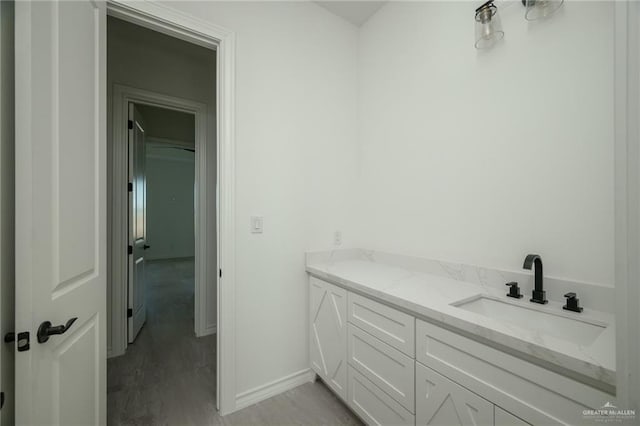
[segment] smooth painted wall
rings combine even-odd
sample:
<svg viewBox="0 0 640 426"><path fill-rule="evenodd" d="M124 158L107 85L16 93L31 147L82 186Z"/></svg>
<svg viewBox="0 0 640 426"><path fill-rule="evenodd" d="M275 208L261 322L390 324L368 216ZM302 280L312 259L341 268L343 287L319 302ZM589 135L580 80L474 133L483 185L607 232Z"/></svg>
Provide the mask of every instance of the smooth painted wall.
<svg viewBox="0 0 640 426"><path fill-rule="evenodd" d="M249 391L308 369L308 287L304 264L304 252L310 249L323 249L332 245L334 229L343 230L344 246L352 243L353 190L356 177L356 119L357 28L311 2L211 2L181 1L166 4L205 21L228 28L236 33L236 183L236 388L239 397L250 395ZM264 216L264 234L250 234L250 218L253 214Z"/></svg>
<svg viewBox="0 0 640 426"><path fill-rule="evenodd" d="M362 27L359 36L359 140L361 163L359 241L365 248L520 271L526 253L539 253L544 261L545 275L613 286L614 246L613 2L566 2L557 14L545 22L527 23L520 2L499 3L505 37L502 43L485 52L474 49L474 10L480 2L390 2Z"/></svg>
<svg viewBox="0 0 640 426"><path fill-rule="evenodd" d="M146 252L146 260L171 259L193 257L195 253L194 228L194 196L195 168L194 153L180 149L154 148L147 147L146 164L147 199L147 243L151 246Z"/></svg>
<svg viewBox="0 0 640 426"><path fill-rule="evenodd" d="M15 332L15 212L15 128L14 124L15 112L14 102L15 98L14 59L14 2L2 0L0 4L0 336L4 336L9 332ZM0 425L13 425L15 421L15 365L14 344L0 343L0 386L5 395L5 402L0 413Z"/></svg>
<svg viewBox="0 0 640 426"><path fill-rule="evenodd" d="M107 137L109 161L108 171L111 172L112 144L112 101L113 85L118 84L199 102L207 105L207 142L212 146L216 145L215 102L216 63L215 52L114 18L109 17L107 23L107 96L108 100ZM216 281L212 279L207 285L207 308L206 329L214 330L217 322ZM216 148L207 150L210 156L206 161L213 166L208 169L209 175L207 179L211 188L215 188L216 176ZM207 264L214 277L217 270L216 246L210 248L211 257ZM111 308L111 277L109 273L108 280L108 313ZM215 197L212 196L206 210L215 214ZM215 219L210 230L205 231L215 240ZM111 327L107 326L108 339L107 348L111 348ZM110 206L112 190L109 185L108 192L108 201ZM110 274L110 254L108 250L108 270Z"/></svg>

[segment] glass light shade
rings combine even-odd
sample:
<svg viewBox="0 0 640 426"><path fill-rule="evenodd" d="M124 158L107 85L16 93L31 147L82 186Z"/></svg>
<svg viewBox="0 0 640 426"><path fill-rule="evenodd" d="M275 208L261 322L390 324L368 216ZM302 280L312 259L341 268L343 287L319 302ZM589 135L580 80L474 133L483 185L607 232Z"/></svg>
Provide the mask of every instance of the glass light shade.
<svg viewBox="0 0 640 426"><path fill-rule="evenodd" d="M504 33L496 7L492 2L488 2L476 10L475 21L475 47L478 49L486 49L491 47L498 41L504 37Z"/></svg>
<svg viewBox="0 0 640 426"><path fill-rule="evenodd" d="M545 18L551 15L557 11L563 4L564 0L523 0L526 9L525 14L525 20L532 21Z"/></svg>

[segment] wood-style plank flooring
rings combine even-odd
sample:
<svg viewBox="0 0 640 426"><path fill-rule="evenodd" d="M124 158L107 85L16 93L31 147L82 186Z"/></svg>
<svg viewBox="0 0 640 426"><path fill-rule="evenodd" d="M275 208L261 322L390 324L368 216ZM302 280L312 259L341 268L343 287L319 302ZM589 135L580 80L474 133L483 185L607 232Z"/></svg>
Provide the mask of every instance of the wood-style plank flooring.
<svg viewBox="0 0 640 426"><path fill-rule="evenodd" d="M334 425L358 425L362 424L337 397L330 392L322 382L309 383L225 417L220 417L215 407L216 389L216 335L196 338L194 334L194 260L148 262L146 268L147 320L135 342L129 346L126 355L108 360L108 425Z"/></svg>

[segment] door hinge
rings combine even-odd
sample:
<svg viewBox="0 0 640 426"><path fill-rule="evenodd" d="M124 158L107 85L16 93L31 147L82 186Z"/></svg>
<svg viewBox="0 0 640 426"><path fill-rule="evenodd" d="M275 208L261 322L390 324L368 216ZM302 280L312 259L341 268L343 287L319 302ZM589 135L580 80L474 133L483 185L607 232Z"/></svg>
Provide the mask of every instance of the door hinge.
<svg viewBox="0 0 640 426"><path fill-rule="evenodd" d="M128 308L127 311L127 318L131 318L133 315L133 310L132 308Z"/></svg>
<svg viewBox="0 0 640 426"><path fill-rule="evenodd" d="M0 409L2 409L4 405L5 399L5 394L4 392L0 392Z"/></svg>
<svg viewBox="0 0 640 426"><path fill-rule="evenodd" d="M129 245L128 246L128 253L129 255L133 254L133 246Z"/></svg>
<svg viewBox="0 0 640 426"><path fill-rule="evenodd" d="M222 278L222 269L219 269L219 277Z"/></svg>
<svg viewBox="0 0 640 426"><path fill-rule="evenodd" d="M17 334L17 351L20 352L28 351L30 348L30 333L28 332L21 332Z"/></svg>
<svg viewBox="0 0 640 426"><path fill-rule="evenodd" d="M128 182L127 189L128 187L128 192L132 192L133 190L133 184L132 182Z"/></svg>
<svg viewBox="0 0 640 426"><path fill-rule="evenodd" d="M132 120L128 120L128 129L133 129L133 122Z"/></svg>

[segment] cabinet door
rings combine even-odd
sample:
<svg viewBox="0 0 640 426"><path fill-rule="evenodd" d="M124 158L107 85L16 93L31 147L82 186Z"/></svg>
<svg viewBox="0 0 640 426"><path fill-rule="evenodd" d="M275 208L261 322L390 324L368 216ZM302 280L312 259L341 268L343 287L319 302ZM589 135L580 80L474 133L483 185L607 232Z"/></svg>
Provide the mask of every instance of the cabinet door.
<svg viewBox="0 0 640 426"><path fill-rule="evenodd" d="M504 410L497 406L495 406L495 426L530 426L530 424L519 418Z"/></svg>
<svg viewBox="0 0 640 426"><path fill-rule="evenodd" d="M448 426L459 425L494 425L494 408L493 404L455 383L431 369L416 363L416 425L444 425Z"/></svg>
<svg viewBox="0 0 640 426"><path fill-rule="evenodd" d="M347 312L347 294L346 290L310 276L310 357L312 369L341 397L346 400L346 390L347 368L346 364L347 346L346 316Z"/></svg>

